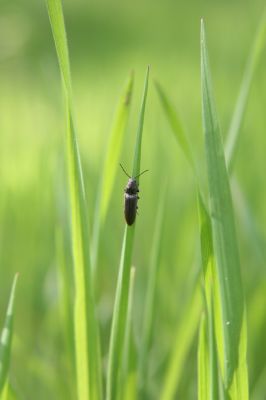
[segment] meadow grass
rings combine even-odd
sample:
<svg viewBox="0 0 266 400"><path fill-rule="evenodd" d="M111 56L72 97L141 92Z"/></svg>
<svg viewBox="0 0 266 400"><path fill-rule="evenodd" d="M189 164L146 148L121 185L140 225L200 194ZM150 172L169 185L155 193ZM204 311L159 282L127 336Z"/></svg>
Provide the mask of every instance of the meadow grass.
<svg viewBox="0 0 266 400"><path fill-rule="evenodd" d="M198 398L202 399L260 399L265 389L265 361L262 354L259 361L254 360L261 350L254 343L259 331L265 332L265 314L262 308L265 280L247 290L246 275L241 267L243 247L237 224L244 221L236 219L234 207L234 186L243 197L237 177L232 183L244 120L248 109L248 100L265 45L266 24L263 16L250 53L224 146L212 84L204 24L202 20L200 33L202 126L205 150L202 164L197 153L197 144L187 132L175 107L157 77L154 86L150 84L150 67L147 68L140 106L138 96L133 97L133 85L140 84L133 73L129 75L117 105L104 153L102 165L91 185L86 182L93 176L93 149L88 149L89 161L85 158L77 117L80 113L73 95L68 43L61 0L47 0L47 7L60 71L64 109L59 108L58 119L66 122L55 141L55 159L62 148L66 167L65 177L58 173L53 191L63 192L64 202L58 202L57 216L51 223L57 272L55 276L41 275L39 285L46 276L45 285L49 288L45 305L35 304L37 318L31 325L45 327L41 341L46 343L50 333L54 334L54 354L29 355L20 371L34 377L29 385L15 381L16 366L10 369L10 354L13 335L13 350L17 361L25 348L19 330L13 331L13 312L17 275L14 280L2 332L0 354L0 399L7 400L30 398L105 399L109 400ZM116 184L124 177L116 178L125 150L128 158L133 159L130 175L137 176L143 164L151 163L146 181L141 180L140 214L133 226L117 224L118 211L121 223L123 212L123 188ZM247 204L243 202L244 217L249 219L245 231L249 239L250 253L257 252L258 240L264 241L256 229L255 220ZM179 183L180 148L189 167L183 170L183 190L190 176L194 188L187 193L191 200L176 190ZM247 350L247 322L253 317L250 360L256 368L248 373ZM190 207L198 212L198 227L194 237L191 225L196 227L196 220L190 211L189 223L185 223L179 200L184 197L183 210ZM133 130L129 115L132 107L139 124ZM3 200L0 206L1 218L10 205ZM54 278L57 286L56 297L50 292ZM39 346L35 332L29 347ZM172 179L166 177L171 166L175 170ZM158 97L159 103L157 111L152 101ZM118 191L121 199L119 208L116 200ZM59 208L66 205L66 213ZM53 359L57 368L51 368ZM151 129L160 133L157 137ZM41 324L37 317L45 319ZM173 133L175 142L170 139Z"/></svg>

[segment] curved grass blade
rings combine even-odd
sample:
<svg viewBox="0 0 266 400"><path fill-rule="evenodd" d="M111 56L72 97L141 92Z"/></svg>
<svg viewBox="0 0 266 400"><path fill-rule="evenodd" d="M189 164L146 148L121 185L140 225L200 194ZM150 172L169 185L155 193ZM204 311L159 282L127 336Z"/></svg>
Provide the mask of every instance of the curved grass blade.
<svg viewBox="0 0 266 400"><path fill-rule="evenodd" d="M201 25L201 66L203 127L205 138L206 157L209 186L210 209L215 264L217 272L222 314L222 342L217 342L221 370L224 384L228 394L233 393L233 399L248 399L247 382L247 369L245 360L246 356L246 346L245 339L246 333L244 299L240 271L240 266L231 195L222 142L212 91L205 38L204 24L202 20ZM239 381L240 377L241 386L239 387Z"/></svg>
<svg viewBox="0 0 266 400"><path fill-rule="evenodd" d="M154 324L155 304L155 299L158 273L160 262L160 258L162 242L162 236L163 220L165 209L165 186L161 193L159 201L158 211L155 219L156 223L155 225L152 243L151 256L150 263L144 308L143 321L143 325L141 339L138 374L138 386L141 394L140 397L145 397L145 391L147 383L148 369L148 364L147 360L149 351L151 346L153 328Z"/></svg>
<svg viewBox="0 0 266 400"><path fill-rule="evenodd" d="M72 246L74 265L75 293L75 301L74 322L77 388L78 398L83 400L88 398L98 400L102 398L99 340L91 278L91 267L90 262L88 230L87 215L87 209L82 172L77 141L74 124L72 101L71 76L70 71L68 51L62 6L61 0L47 0L47 7L55 43L60 70L63 84L66 105L67 127L66 141L67 143L67 157L71 212L72 234Z"/></svg>
<svg viewBox="0 0 266 400"><path fill-rule="evenodd" d="M200 293L198 287L194 287L195 293L192 294L191 302L187 305L187 309L184 313L184 319L182 319L177 328L176 340L171 352L168 367L165 375L161 398L165 400L169 400L173 399L178 388L181 377L183 364L186 356L191 346L198 326L198 322L201 308ZM197 172L196 161L191 149L185 130L173 105L167 96L161 85L157 82L155 82L156 88L164 111L167 119L171 127L178 144L183 152L193 173L197 187L198 197L203 205L204 203L200 188L200 179ZM189 315L188 322L187 319L187 315Z"/></svg>
<svg viewBox="0 0 266 400"><path fill-rule="evenodd" d="M0 341L0 397L2 396L4 388L7 383L7 378L9 369L11 348L12 344L13 327L14 309L14 304L18 274L16 274L14 278L11 290L5 319L4 326L2 330Z"/></svg>
<svg viewBox="0 0 266 400"><path fill-rule="evenodd" d="M131 73L121 97L115 114L109 142L107 149L107 154L105 158L101 180L97 198L97 202L94 219L92 247L92 264L94 272L97 267L98 250L100 230L104 222L114 183L115 175L119 161L124 135L128 120L133 88L134 77L133 73Z"/></svg>
<svg viewBox="0 0 266 400"><path fill-rule="evenodd" d="M173 105L167 96L161 85L155 80L155 86L157 90L160 100L162 106L168 121L171 127L177 141L186 158L194 173L197 177L196 170L196 166L194 157L186 134L182 124L176 111Z"/></svg>
<svg viewBox="0 0 266 400"><path fill-rule="evenodd" d="M225 147L225 151L226 157L229 173L231 172L234 163L239 140L240 132L244 117L249 95L252 82L256 68L259 62L262 55L263 49L265 48L266 36L266 10L265 10L250 53L244 74L235 108L230 125L228 133Z"/></svg>
<svg viewBox="0 0 266 400"><path fill-rule="evenodd" d="M136 223L131 226L126 225L125 229L120 262L118 278L113 315L109 351L109 357L107 379L107 400L115 400L118 392L119 382L121 371L122 355L125 337L125 329L128 305L128 299L130 275L130 271L134 238L135 228ZM149 74L149 68L148 68L145 81L143 96L141 107L135 147L135 152L132 171L132 176L137 176L140 172L141 149L142 135L144 122L145 108L147 95Z"/></svg>

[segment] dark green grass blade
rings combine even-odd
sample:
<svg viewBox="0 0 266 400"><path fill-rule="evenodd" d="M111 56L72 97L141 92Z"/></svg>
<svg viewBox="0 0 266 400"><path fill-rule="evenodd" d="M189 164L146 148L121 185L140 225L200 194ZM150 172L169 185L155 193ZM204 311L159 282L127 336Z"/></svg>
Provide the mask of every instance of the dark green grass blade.
<svg viewBox="0 0 266 400"><path fill-rule="evenodd" d="M263 52L263 49L265 49L266 35L266 10L265 10L251 50L245 70L234 112L233 114L228 133L227 138L225 149L226 158L229 171L230 173L232 169L234 164L240 135L240 133L246 109L251 86L256 68L259 62Z"/></svg>
<svg viewBox="0 0 266 400"><path fill-rule="evenodd" d="M97 268L98 249L99 243L99 237L101 230L101 228L104 223L105 218L114 184L115 175L118 167L122 147L123 139L126 129L129 116L132 94L134 78L133 72L131 73L119 101L115 115L105 159L101 178L101 182L97 198L97 203L95 211L93 233L92 258L92 263L93 269Z"/></svg>
<svg viewBox="0 0 266 400"><path fill-rule="evenodd" d="M124 345L126 320L127 316L130 274L135 228L136 222L131 226L126 225L125 229L120 262L118 278L113 315L109 351L109 357L107 379L107 400L115 400L118 392L119 382L119 376L121 372L122 354ZM135 152L132 172L132 176L137 176L140 172L141 146L147 93L148 87L149 69L148 67L144 86L144 90L136 139Z"/></svg>
<svg viewBox="0 0 266 400"><path fill-rule="evenodd" d="M215 263L219 280L219 290L222 314L222 343L217 343L223 379L227 391L234 391L235 398L242 393L242 398L247 398L247 377L246 364L241 362L246 358L245 338L246 332L245 320L244 299L240 273L240 265L231 195L222 142L212 91L205 38L204 24L202 20L201 31L201 64L202 98L203 127L205 138L207 169L209 185L210 207ZM238 393L232 389L239 383L239 373L241 377L242 388L238 387Z"/></svg>
<svg viewBox="0 0 266 400"><path fill-rule="evenodd" d="M16 274L14 278L10 294L8 306L0 340L0 398L7 382L7 378L9 369L11 348L12 344L13 327L14 309L14 304L18 274Z"/></svg>
<svg viewBox="0 0 266 400"><path fill-rule="evenodd" d="M98 327L95 312L95 308L92 288L88 233L87 210L83 179L73 115L71 81L67 43L61 0L47 0L47 5L57 53L64 90L66 107L67 127L66 137L68 174L70 194L70 200L72 231L72 246L74 265L75 295L74 325L75 335L76 373L77 381L77 391L79 400L89 399L88 398L97 400L102 397L101 378L99 347Z"/></svg>

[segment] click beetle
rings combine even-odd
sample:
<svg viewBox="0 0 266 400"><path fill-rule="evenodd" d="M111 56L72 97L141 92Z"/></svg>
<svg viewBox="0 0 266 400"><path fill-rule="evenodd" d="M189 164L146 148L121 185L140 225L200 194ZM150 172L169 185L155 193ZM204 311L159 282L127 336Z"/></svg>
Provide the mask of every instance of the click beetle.
<svg viewBox="0 0 266 400"><path fill-rule="evenodd" d="M135 177L131 177L125 170L121 164L120 165L121 167L124 172L129 178L128 182L124 191L125 192L124 197L124 214L126 222L129 226L133 225L133 224L135 220L138 207L138 203L139 197L138 195L139 191L137 180L138 177L148 171L149 170L145 170Z"/></svg>

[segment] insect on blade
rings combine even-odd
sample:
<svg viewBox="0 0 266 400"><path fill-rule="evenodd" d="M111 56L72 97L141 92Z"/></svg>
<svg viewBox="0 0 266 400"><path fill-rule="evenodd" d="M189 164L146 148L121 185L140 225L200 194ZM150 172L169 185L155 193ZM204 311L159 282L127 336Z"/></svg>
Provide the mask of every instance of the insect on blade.
<svg viewBox="0 0 266 400"><path fill-rule="evenodd" d="M124 213L126 222L130 227L135 221L138 207L138 203L139 195L138 197L139 189L138 184L136 180L138 177L148 171L149 170L145 170L135 177L130 177L121 164L120 165L121 167L124 172L129 178L127 185L125 189L124 200Z"/></svg>

